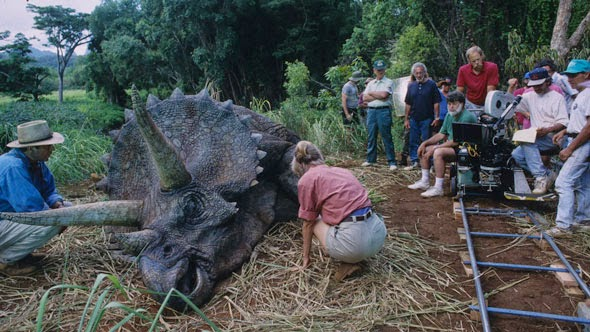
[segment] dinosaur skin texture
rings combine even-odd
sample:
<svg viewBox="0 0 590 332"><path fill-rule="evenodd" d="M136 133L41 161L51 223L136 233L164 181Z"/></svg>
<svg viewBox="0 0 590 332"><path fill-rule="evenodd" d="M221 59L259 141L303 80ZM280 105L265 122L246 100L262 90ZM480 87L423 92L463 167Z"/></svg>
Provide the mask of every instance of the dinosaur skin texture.
<svg viewBox="0 0 590 332"><path fill-rule="evenodd" d="M114 226L110 229L127 254L135 257L146 287L158 293L153 297L161 303L170 289L174 288L186 295L197 305L204 304L213 296L215 285L241 266L250 256L255 246L274 222L296 219L298 206L297 195L297 178L290 169L294 148L300 137L284 127L246 108L212 100L204 90L195 96L185 96L177 88L170 98L162 101L150 95L145 107L134 89L134 112L126 112L126 122L116 134L112 153L105 159L108 164L108 176L102 181L102 188L108 193L111 200L139 200L143 202L139 228L131 232ZM173 297L166 305L182 310L186 305L182 299Z"/></svg>

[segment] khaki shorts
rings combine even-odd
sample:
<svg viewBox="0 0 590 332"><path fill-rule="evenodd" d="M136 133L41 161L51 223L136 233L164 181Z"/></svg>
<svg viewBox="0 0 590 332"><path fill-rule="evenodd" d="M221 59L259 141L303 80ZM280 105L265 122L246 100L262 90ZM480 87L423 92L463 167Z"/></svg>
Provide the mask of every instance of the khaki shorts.
<svg viewBox="0 0 590 332"><path fill-rule="evenodd" d="M336 226L331 226L327 234L326 243L327 249L329 256L337 260L349 263L356 263L375 255L383 246L386 235L386 229L382 219L378 214L374 213L367 221L347 222L343 222Z"/></svg>

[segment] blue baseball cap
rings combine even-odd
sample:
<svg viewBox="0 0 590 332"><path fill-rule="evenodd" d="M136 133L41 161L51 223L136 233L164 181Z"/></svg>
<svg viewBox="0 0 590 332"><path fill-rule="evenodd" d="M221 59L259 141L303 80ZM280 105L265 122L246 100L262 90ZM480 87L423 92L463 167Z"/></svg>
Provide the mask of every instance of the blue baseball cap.
<svg viewBox="0 0 590 332"><path fill-rule="evenodd" d="M387 66L383 60L376 60L373 64L373 68L377 70L383 70L387 68Z"/></svg>
<svg viewBox="0 0 590 332"><path fill-rule="evenodd" d="M574 59L572 60L571 60L567 67L566 71L562 72L562 74L571 74L586 73L590 72L590 61L582 59Z"/></svg>
<svg viewBox="0 0 590 332"><path fill-rule="evenodd" d="M536 68L529 72L530 79L528 83L526 84L529 86L536 86L544 83L549 77L548 71L544 68Z"/></svg>
<svg viewBox="0 0 590 332"><path fill-rule="evenodd" d="M529 80L530 78L530 72L526 72L524 75L524 79L525 79Z"/></svg>

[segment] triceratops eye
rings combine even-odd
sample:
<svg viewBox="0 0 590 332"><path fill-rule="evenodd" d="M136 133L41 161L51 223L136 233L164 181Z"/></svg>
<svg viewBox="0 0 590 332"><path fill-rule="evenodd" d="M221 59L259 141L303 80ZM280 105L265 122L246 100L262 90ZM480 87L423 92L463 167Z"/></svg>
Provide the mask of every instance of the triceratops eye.
<svg viewBox="0 0 590 332"><path fill-rule="evenodd" d="M204 214L204 206L203 202L199 196L195 195L190 195L185 197L183 206L182 207L186 222L193 223L199 220L201 215Z"/></svg>

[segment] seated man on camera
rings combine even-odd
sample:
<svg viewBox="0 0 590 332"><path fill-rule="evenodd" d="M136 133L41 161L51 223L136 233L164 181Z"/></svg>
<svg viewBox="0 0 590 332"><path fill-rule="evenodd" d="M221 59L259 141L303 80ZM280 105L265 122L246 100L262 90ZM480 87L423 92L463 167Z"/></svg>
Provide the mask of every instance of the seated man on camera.
<svg viewBox="0 0 590 332"><path fill-rule="evenodd" d="M516 111L524 115L524 117L530 120L531 128L536 128L536 138L534 143L527 143L521 142L519 146L512 152L512 156L517 164L524 169L528 170L535 178L535 183L532 194L545 194L553 183L556 176L553 172L544 165L541 156L541 151L552 150L555 146L552 140L554 133L558 132L567 127L569 121L564 97L558 93L549 89L551 83L551 79L546 69L542 68L537 68L530 72L530 79L527 85L533 88L535 92L525 93Z"/></svg>
<svg viewBox="0 0 590 332"><path fill-rule="evenodd" d="M465 101L465 97L462 92L454 91L447 94L447 102L448 112L441 127L440 131L421 144L418 149L418 156L420 160L422 175L421 179L415 183L407 187L411 189L421 189L426 191L420 194L423 197L429 197L442 196L444 192L443 186L445 167L447 162L451 162L456 160L456 149L459 143L453 141L453 133L452 124L457 122L466 123L476 123L478 118L472 113L464 109ZM430 186L429 181L430 159L433 158L436 179L434 186ZM439 144L440 140L444 142Z"/></svg>

